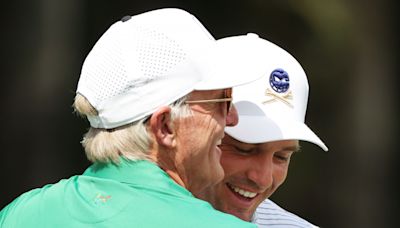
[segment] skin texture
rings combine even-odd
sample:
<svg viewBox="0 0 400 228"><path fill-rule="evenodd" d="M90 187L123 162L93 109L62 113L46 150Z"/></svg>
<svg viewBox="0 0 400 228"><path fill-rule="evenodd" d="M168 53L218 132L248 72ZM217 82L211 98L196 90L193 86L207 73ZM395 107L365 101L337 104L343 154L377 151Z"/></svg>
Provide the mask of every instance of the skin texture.
<svg viewBox="0 0 400 228"><path fill-rule="evenodd" d="M240 142L227 135L224 139L220 147L222 151L221 164L224 170L225 174L223 181L206 189L197 196L211 203L217 209L235 215L243 220L250 221L253 214L259 204L274 193L279 186L285 181L287 174L291 156L294 152L299 150L299 145L297 140L289 140L263 143L259 144L249 144ZM244 193L247 197L243 196Z"/></svg>
<svg viewBox="0 0 400 228"><path fill-rule="evenodd" d="M157 163L162 169L168 173L173 180L190 191L195 195L205 189L223 180L224 172L220 163L221 151L219 146L224 135L224 131L225 125L230 126L236 125L238 119L236 110L234 109L227 113L227 106L226 102L208 103L202 103L190 104L189 106L194 115L176 119L173 123L170 119L171 110L167 107L161 107L154 113L150 119L150 127L156 142L152 147L150 158ZM200 100L224 98L224 90L213 90L211 91L195 91L190 94L188 100Z"/></svg>

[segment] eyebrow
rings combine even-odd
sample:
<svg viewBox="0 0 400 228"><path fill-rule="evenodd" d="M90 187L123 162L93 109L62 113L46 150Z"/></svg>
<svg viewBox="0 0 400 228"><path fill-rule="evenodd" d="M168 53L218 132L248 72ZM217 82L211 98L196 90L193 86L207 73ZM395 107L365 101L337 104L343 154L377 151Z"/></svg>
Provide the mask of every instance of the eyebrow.
<svg viewBox="0 0 400 228"><path fill-rule="evenodd" d="M246 147L248 150L247 146L253 147L251 146L255 145L263 144L261 143L254 143L256 144L250 143L245 143L237 140L233 138L233 142L225 143L223 144L227 144L233 146L239 146ZM282 151L293 151L293 153L297 153L301 152L302 147L301 146L299 142L299 140L296 145L289 146L282 148Z"/></svg>
<svg viewBox="0 0 400 228"><path fill-rule="evenodd" d="M293 151L293 153L297 153L301 152L301 147L298 143L298 145L288 146L281 149L281 151ZM234 146L235 146L235 145L247 148L248 149L250 149L246 147L248 146L252 148L255 147L252 145L259 145L257 144L253 144L245 143L237 141L238 142L237 144L233 143L228 143L226 144L230 144Z"/></svg>
<svg viewBox="0 0 400 228"><path fill-rule="evenodd" d="M281 150L289 150L295 152L293 153L297 153L301 151L301 146L299 145L295 145L297 146L291 146L285 147Z"/></svg>

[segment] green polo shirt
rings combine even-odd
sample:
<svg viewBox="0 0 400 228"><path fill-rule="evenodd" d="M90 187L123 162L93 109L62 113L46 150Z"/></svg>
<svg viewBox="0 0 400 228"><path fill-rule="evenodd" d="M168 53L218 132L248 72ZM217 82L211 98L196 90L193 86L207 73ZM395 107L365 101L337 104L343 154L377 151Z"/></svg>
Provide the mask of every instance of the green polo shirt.
<svg viewBox="0 0 400 228"><path fill-rule="evenodd" d="M32 190L20 196L0 212L0 227L94 227L230 227L255 227L254 225L243 221L233 216L214 210L210 204L194 197L189 191L177 184L162 170L156 165L147 161L139 161L135 162L124 160L118 166L111 164L95 164L89 167L83 174L63 180L55 184L47 185L42 188Z"/></svg>

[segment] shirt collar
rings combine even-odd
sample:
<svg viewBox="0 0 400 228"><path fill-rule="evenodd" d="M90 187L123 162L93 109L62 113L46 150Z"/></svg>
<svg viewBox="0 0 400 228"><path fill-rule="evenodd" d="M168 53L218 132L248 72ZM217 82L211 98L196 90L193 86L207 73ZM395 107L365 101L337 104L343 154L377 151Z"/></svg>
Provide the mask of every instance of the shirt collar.
<svg viewBox="0 0 400 228"><path fill-rule="evenodd" d="M158 166L154 163L146 160L133 161L126 159L121 158L120 163L116 164L110 163L96 163L91 166L85 171L83 175L115 180L120 182L125 183L131 186L150 189L157 189L157 191L167 190L170 194L174 192L177 194L182 194L188 196L192 196L192 194L186 189L179 185L171 179L169 175Z"/></svg>

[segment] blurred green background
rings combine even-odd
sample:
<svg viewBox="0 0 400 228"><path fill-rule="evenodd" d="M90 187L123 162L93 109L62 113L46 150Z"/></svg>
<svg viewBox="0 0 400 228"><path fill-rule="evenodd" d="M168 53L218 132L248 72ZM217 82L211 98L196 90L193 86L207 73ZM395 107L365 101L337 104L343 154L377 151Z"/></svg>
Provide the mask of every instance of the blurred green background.
<svg viewBox="0 0 400 228"><path fill-rule="evenodd" d="M272 198L280 205L322 227L397 227L395 218L400 211L398 154L396 142L399 138L399 92L398 88L399 28L398 3L394 0L373 0L369 1L351 0L267 0L228 1L208 0L199 1L157 0L136 1L42 0L21 1L4 1L1 8L1 99L2 109L0 116L2 124L0 166L1 171L0 204L1 208L23 192L82 172L89 165L79 142L88 127L88 122L72 114L72 103L83 60L101 34L113 23L125 15L132 15L163 7L176 7L185 9L195 15L216 38L253 32L277 44L287 50L299 60L308 75L310 87L310 96L306 122L323 139L331 150L326 154L310 143L302 143L303 151L293 158L287 181Z"/></svg>

